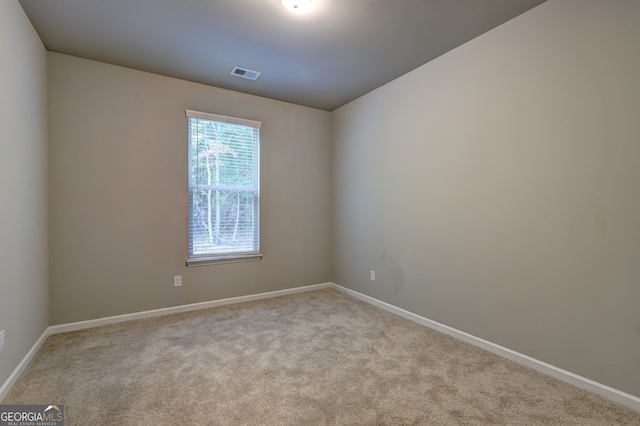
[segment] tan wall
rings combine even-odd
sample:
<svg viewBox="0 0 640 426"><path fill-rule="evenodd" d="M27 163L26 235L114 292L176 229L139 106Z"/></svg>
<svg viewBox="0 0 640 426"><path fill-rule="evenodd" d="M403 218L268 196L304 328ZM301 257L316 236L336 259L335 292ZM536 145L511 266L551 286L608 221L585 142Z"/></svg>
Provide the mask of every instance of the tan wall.
<svg viewBox="0 0 640 426"><path fill-rule="evenodd" d="M490 32L333 112L334 278L337 283L640 397L640 70L640 1L551 0ZM369 281L369 270L377 271L377 281Z"/></svg>
<svg viewBox="0 0 640 426"><path fill-rule="evenodd" d="M6 202L0 212L0 329L6 330L7 346L0 356L0 384L4 381L47 326L47 317L54 324L333 281L640 397L640 261L640 166L640 85L636 84L640 61L640 3L634 1L552 0L331 114L325 112L54 53L47 54L16 0L0 2L0 198ZM186 108L263 121L262 204L262 244L265 257L261 262L186 268ZM51 297L47 285L47 61L49 84L49 241ZM172 275L183 275L184 288L173 288ZM368 280L371 269L378 271L376 283ZM331 246L335 268L331 276Z"/></svg>
<svg viewBox="0 0 640 426"><path fill-rule="evenodd" d="M264 292L330 281L330 116L327 112L59 54L49 52L50 196L51 324L57 324L184 304ZM184 109L189 109L262 121L261 224L262 261L186 268L187 244L187 124ZM173 288L173 275L183 275L183 288Z"/></svg>
<svg viewBox="0 0 640 426"><path fill-rule="evenodd" d="M48 326L48 314L47 201L47 169L46 52L44 47L18 2L14 0L0 1L0 259L0 330L5 330L5 348L0 355L0 386L4 382Z"/></svg>

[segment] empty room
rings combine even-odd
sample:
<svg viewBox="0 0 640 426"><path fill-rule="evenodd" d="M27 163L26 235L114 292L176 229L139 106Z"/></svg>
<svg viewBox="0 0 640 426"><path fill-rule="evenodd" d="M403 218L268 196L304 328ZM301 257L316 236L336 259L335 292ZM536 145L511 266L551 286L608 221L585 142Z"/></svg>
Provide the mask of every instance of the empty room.
<svg viewBox="0 0 640 426"><path fill-rule="evenodd" d="M0 426L38 419L57 425L219 424L224 425L640 425L640 3L636 0L181 0L3 0L0 4L0 262Z"/></svg>

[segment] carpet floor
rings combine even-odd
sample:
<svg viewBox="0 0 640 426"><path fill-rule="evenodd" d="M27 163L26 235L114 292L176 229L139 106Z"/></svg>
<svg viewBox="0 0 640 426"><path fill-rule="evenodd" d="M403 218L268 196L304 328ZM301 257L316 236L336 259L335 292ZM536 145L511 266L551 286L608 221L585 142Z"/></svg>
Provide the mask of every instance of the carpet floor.
<svg viewBox="0 0 640 426"><path fill-rule="evenodd" d="M134 321L50 336L2 403L7 404L64 404L67 425L482 425L640 425L640 413L627 408L332 290L328 289L277 298Z"/></svg>

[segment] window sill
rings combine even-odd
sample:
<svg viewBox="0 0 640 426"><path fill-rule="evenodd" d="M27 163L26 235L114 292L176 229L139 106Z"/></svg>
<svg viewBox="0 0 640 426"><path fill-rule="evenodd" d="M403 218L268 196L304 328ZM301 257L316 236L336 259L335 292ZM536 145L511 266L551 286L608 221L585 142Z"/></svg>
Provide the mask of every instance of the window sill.
<svg viewBox="0 0 640 426"><path fill-rule="evenodd" d="M252 253L250 254L237 254L213 256L208 256L196 257L187 259L186 266L191 267L203 266L219 264L245 262L262 260L262 253Z"/></svg>

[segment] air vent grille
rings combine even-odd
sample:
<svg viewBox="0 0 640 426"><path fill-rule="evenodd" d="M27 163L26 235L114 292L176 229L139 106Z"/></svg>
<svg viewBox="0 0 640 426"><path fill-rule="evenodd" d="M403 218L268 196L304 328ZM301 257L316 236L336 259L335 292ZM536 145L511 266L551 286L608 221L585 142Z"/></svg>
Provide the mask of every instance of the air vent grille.
<svg viewBox="0 0 640 426"><path fill-rule="evenodd" d="M252 80L256 80L260 75L261 73L257 71L247 69L236 66L232 69L232 70L230 74L236 76Z"/></svg>

